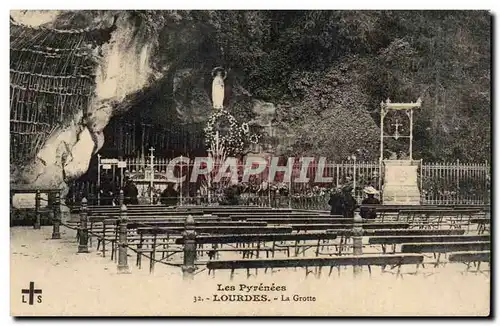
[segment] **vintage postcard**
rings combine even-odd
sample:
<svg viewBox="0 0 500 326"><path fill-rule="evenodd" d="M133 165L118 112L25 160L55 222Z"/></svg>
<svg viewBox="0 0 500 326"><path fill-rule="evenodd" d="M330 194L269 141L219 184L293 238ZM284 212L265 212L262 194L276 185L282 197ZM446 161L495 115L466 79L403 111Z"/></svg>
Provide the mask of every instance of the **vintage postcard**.
<svg viewBox="0 0 500 326"><path fill-rule="evenodd" d="M492 15L489 11L225 10L12 10L10 14L10 313L16 316L490 316L490 251L491 189L491 57Z"/></svg>

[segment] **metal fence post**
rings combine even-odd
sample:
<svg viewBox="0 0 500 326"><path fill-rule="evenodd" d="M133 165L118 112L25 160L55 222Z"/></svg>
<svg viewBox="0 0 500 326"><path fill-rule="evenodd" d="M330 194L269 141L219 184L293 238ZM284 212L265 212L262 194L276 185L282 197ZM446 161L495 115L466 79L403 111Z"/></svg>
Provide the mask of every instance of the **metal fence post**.
<svg viewBox="0 0 500 326"><path fill-rule="evenodd" d="M80 213L80 221L79 236L79 240L78 253L87 253L89 252L88 245L88 233L87 224L88 220L87 209L87 199L83 198L81 202Z"/></svg>
<svg viewBox="0 0 500 326"><path fill-rule="evenodd" d="M179 181L179 195L178 206L183 206L183 182L181 181ZM183 157L181 154L180 175L182 175L184 165L183 162Z"/></svg>
<svg viewBox="0 0 500 326"><path fill-rule="evenodd" d="M121 205L120 209L119 228L119 236L118 259L118 273L123 274L130 273L128 264L127 251L128 242L127 239L127 225L128 221L127 214L127 208L125 205Z"/></svg>
<svg viewBox="0 0 500 326"><path fill-rule="evenodd" d="M490 195L491 193L489 188L490 188L489 184L491 176L490 175L490 171L488 163L488 160L485 160L485 179L484 177L485 185L484 183L485 189L484 194L487 197L483 198L483 204L490 204L491 200L491 196Z"/></svg>
<svg viewBox="0 0 500 326"><path fill-rule="evenodd" d="M60 239L61 237L60 232L61 212L60 191L58 191L54 193L53 209L53 222L52 220L53 226L52 239Z"/></svg>
<svg viewBox="0 0 500 326"><path fill-rule="evenodd" d="M358 208L354 213L354 221L352 233L353 243L353 256L362 256L363 246L362 242L363 236L363 227L362 225L363 221L361 217ZM354 276L358 276L362 271L362 266L354 265L353 268Z"/></svg>
<svg viewBox="0 0 500 326"><path fill-rule="evenodd" d="M100 205L101 199L100 195L101 183L101 155L99 154L97 154L98 159L98 163L97 165L98 169L97 176L97 205L101 206Z"/></svg>
<svg viewBox="0 0 500 326"><path fill-rule="evenodd" d="M40 213L41 205L41 195L39 190L36 190L35 197L35 218L34 229L40 229L41 227L41 211Z"/></svg>
<svg viewBox="0 0 500 326"><path fill-rule="evenodd" d="M124 192L122 188L119 193L119 207L121 208L124 204Z"/></svg>
<svg viewBox="0 0 500 326"><path fill-rule="evenodd" d="M184 244L184 254L182 270L184 279L189 280L193 279L194 275L195 267L196 253L196 238L195 223L194 219L192 215L188 215L185 221L185 231L183 232Z"/></svg>
<svg viewBox="0 0 500 326"><path fill-rule="evenodd" d="M153 204L154 186L155 173L154 162L154 157L155 159L154 153L155 149L152 147L149 149L150 153L150 168L151 172L150 179L150 202L151 206Z"/></svg>

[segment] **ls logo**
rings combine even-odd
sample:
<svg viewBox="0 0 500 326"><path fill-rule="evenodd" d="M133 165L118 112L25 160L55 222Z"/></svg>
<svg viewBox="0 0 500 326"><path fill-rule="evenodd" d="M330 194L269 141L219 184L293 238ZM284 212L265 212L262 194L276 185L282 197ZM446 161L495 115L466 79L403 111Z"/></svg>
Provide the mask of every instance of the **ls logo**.
<svg viewBox="0 0 500 326"><path fill-rule="evenodd" d="M35 287L34 282L30 282L29 289L22 289L22 303L29 303L29 305L34 305L35 300L35 298L37 303L42 303L42 290L40 289L35 289ZM28 299L28 301L25 300Z"/></svg>

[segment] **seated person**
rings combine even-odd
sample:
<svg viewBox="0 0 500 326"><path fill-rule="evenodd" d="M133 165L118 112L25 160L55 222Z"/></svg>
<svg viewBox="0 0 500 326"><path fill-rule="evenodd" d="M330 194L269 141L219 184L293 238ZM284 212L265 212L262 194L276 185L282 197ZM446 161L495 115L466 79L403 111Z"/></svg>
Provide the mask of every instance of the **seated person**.
<svg viewBox="0 0 500 326"><path fill-rule="evenodd" d="M161 204L168 206L176 206L177 204L178 197L178 193L175 189L173 183L168 183L167 187L163 191L160 196L160 200Z"/></svg>
<svg viewBox="0 0 500 326"><path fill-rule="evenodd" d="M363 205L380 205L380 200L374 197L379 192L374 188L370 186L368 187L367 187L363 190L367 196L367 197L363 199L362 204ZM375 219L377 215L376 213L376 209L372 208L369 208L361 207L360 212L361 217L365 219Z"/></svg>
<svg viewBox="0 0 500 326"><path fill-rule="evenodd" d="M240 200L240 193L239 189L237 185L232 185L224 189L224 197L223 199L220 203L220 205L238 205Z"/></svg>

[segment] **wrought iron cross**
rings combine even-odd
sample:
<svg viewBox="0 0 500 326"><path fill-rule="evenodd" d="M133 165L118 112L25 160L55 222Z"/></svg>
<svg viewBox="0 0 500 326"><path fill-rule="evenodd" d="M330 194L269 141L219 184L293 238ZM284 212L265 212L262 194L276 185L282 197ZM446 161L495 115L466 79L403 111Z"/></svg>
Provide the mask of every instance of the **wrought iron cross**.
<svg viewBox="0 0 500 326"><path fill-rule="evenodd" d="M400 137L399 128L403 124L399 124L398 119L396 119L396 123L390 125L395 126L396 130L395 129L394 137L396 140Z"/></svg>
<svg viewBox="0 0 500 326"><path fill-rule="evenodd" d="M150 158L150 164L153 164L154 154L155 149L152 147L149 149L150 155L149 154Z"/></svg>

